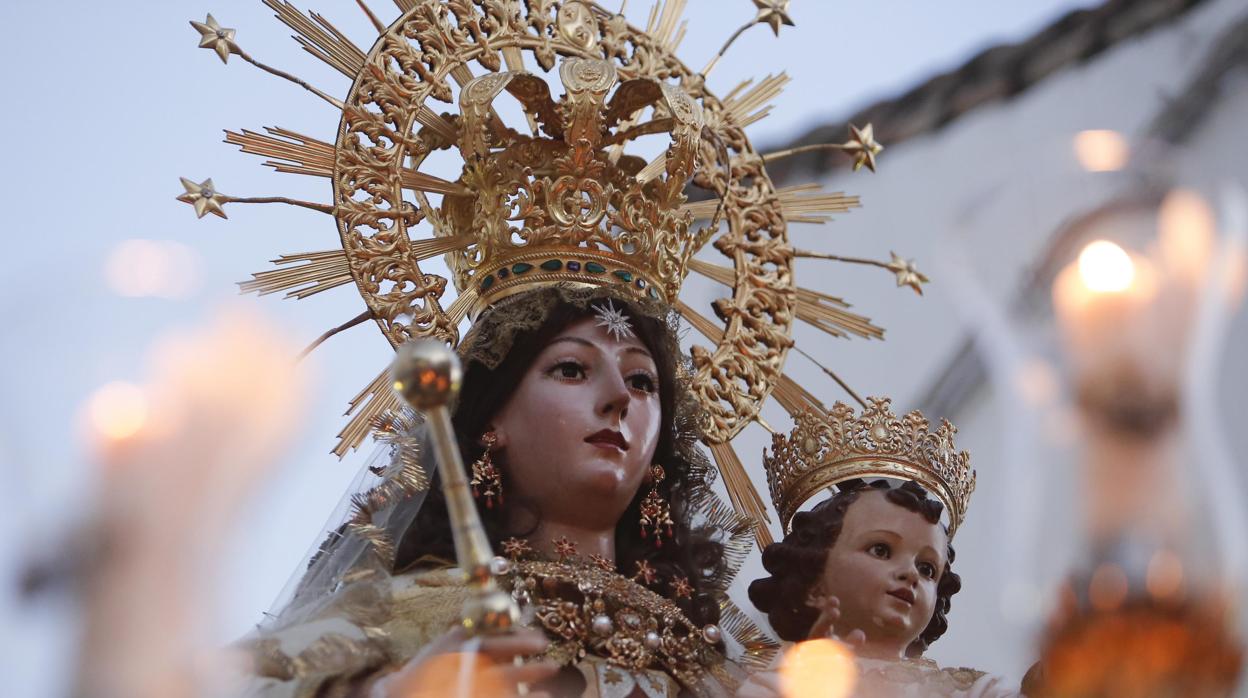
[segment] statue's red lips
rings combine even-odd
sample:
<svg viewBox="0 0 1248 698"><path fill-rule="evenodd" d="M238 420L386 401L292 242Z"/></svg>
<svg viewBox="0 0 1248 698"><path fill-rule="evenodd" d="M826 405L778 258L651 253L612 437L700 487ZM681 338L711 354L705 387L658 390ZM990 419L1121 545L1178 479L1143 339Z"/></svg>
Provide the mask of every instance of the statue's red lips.
<svg viewBox="0 0 1248 698"><path fill-rule="evenodd" d="M915 600L915 596L914 592L907 588L902 588L890 590L888 594L905 602L912 605Z"/></svg>
<svg viewBox="0 0 1248 698"><path fill-rule="evenodd" d="M625 451L629 450L629 444L619 431L604 429L585 438L584 441L593 445L610 447Z"/></svg>

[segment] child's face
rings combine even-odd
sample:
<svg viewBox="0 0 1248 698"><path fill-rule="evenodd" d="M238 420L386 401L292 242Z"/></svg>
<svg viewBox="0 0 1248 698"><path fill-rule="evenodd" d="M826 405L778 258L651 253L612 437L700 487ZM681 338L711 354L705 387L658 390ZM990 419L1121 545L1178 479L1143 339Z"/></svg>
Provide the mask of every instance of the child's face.
<svg viewBox="0 0 1248 698"><path fill-rule="evenodd" d="M856 629L864 631L870 644L895 648L901 654L925 629L933 614L938 580L945 567L948 542L942 526L930 523L919 514L887 501L882 490L866 491L848 507L837 541L829 552L822 580L814 592L838 597L841 614L835 630L843 636Z"/></svg>

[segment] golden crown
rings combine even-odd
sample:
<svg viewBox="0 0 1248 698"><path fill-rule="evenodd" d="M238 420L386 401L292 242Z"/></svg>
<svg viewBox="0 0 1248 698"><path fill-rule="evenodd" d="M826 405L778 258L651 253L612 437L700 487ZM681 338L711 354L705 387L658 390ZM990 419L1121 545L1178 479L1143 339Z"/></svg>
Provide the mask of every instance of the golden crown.
<svg viewBox="0 0 1248 698"><path fill-rule="evenodd" d="M702 108L681 87L643 76L620 82L616 66L607 60L570 57L563 60L558 73L566 93L558 103L552 100L546 80L524 71L490 73L467 82L461 91L458 148L465 161L460 182L473 193L443 196L440 234L447 237L474 230L475 244L471 250L456 250L447 255L459 293L477 296L468 314L474 315L499 299L539 284L562 282L614 286L642 296L669 301L677 296L691 256L709 237L690 234L693 213L685 207L685 185L691 176L703 132ZM505 92L517 99L530 123L538 124L539 134L531 136L499 127L495 101ZM670 146L650 162L617 149L640 135L670 133ZM644 124L630 125L629 116L651 109L654 117Z"/></svg>
<svg viewBox="0 0 1248 698"><path fill-rule="evenodd" d="M945 419L934 432L929 431L929 421L918 411L912 411L900 418L891 411L889 398L869 398L860 416L848 405L838 402L828 411L808 410L797 416L795 427L787 437L774 433L771 452L763 454L770 493L786 535L791 529L792 518L809 499L823 490L850 479L872 477L903 479L916 482L945 505L949 518L948 532L951 538L964 519L976 479L967 451L957 451L954 442L955 427Z"/></svg>

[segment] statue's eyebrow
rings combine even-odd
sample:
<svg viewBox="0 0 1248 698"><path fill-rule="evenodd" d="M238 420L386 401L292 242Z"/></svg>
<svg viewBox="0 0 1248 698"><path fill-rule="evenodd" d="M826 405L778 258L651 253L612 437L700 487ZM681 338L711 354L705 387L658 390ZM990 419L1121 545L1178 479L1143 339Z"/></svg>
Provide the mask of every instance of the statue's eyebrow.
<svg viewBox="0 0 1248 698"><path fill-rule="evenodd" d="M583 338L569 335L558 337L550 341L547 347L564 342L569 342L578 344L593 349L597 350L599 347L592 342ZM650 352L646 347L633 345L625 348L624 351L630 353L639 353L649 358L653 358Z"/></svg>

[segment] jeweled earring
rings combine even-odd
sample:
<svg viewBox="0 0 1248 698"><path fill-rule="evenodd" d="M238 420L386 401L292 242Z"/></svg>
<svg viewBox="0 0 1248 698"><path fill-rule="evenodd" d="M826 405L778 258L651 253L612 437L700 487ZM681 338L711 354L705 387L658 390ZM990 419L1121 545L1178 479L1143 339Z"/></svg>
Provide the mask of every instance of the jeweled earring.
<svg viewBox="0 0 1248 698"><path fill-rule="evenodd" d="M656 547L662 547L662 541L664 537L670 538L673 536L672 527L674 522L671 518L669 503L659 494L658 487L665 477L665 473L661 465L653 464L651 470L653 487L642 501L640 508L640 526L642 538L647 538L649 533L648 529L652 530Z"/></svg>
<svg viewBox="0 0 1248 698"><path fill-rule="evenodd" d="M492 431L486 431L481 438L481 442L485 445L485 449L481 457L472 464L472 477L470 483L473 495L478 498L484 497L486 508L494 508L495 498L501 506L503 501L501 473L492 460L492 450L497 441L497 435Z"/></svg>

